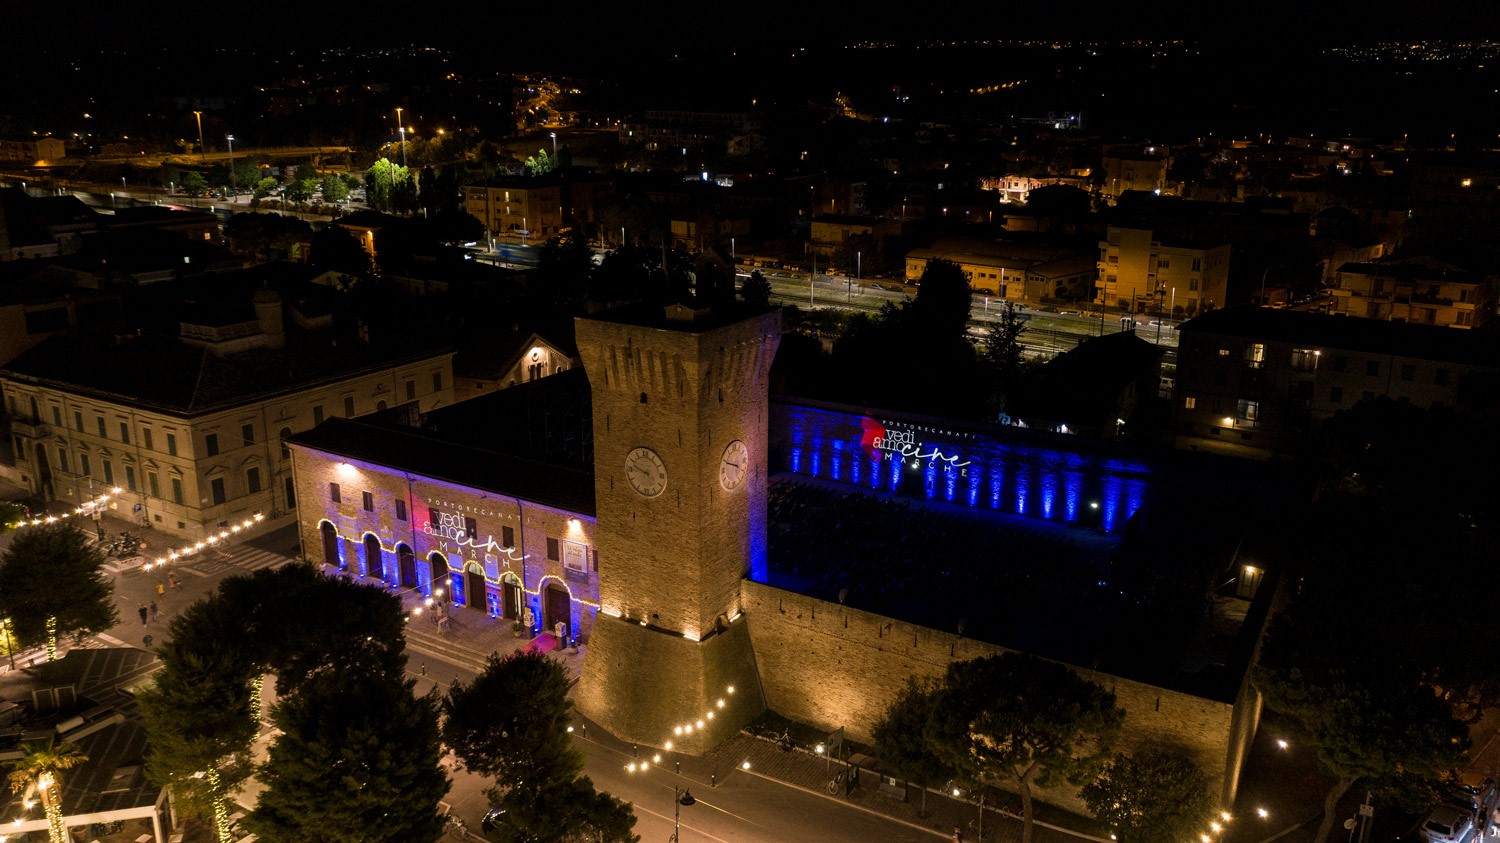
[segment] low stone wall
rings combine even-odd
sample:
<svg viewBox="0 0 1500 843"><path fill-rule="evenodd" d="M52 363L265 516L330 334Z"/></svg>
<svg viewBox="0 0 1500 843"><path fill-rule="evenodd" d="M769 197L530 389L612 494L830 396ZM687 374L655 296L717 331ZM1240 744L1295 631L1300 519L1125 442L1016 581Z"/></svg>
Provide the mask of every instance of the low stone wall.
<svg viewBox="0 0 1500 843"><path fill-rule="evenodd" d="M908 676L940 677L950 663L1006 652L1005 648L842 606L748 580L742 585L745 609L767 706L786 717L832 730L843 725L852 739L869 742L874 725L903 688ZM1078 671L1113 692L1127 716L1116 748L1127 751L1141 746L1171 744L1182 746L1215 780L1217 790L1224 782L1230 758L1235 706L1106 674ZM1046 801L1078 812L1084 810L1074 788L1065 786L1040 794Z"/></svg>

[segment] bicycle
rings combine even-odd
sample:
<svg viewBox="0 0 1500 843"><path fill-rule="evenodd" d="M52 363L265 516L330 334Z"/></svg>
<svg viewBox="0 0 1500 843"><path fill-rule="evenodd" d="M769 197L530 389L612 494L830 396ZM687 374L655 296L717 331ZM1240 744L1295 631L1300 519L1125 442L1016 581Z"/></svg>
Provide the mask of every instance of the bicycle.
<svg viewBox="0 0 1500 843"><path fill-rule="evenodd" d="M467 825L461 818L454 814L446 814L445 829L446 833L456 835L461 839L469 839L469 833Z"/></svg>
<svg viewBox="0 0 1500 843"><path fill-rule="evenodd" d="M828 783L827 788L829 795L836 795L843 784L844 778L844 772L840 770Z"/></svg>

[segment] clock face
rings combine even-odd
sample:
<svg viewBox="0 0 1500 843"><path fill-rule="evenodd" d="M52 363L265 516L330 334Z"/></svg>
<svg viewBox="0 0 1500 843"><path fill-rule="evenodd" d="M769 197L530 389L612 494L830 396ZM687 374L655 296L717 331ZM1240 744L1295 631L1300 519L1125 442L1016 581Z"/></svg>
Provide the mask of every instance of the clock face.
<svg viewBox="0 0 1500 843"><path fill-rule="evenodd" d="M734 490L743 484L748 470L748 450L744 442L740 440L733 440L726 447L722 455L719 476L721 486L726 490Z"/></svg>
<svg viewBox="0 0 1500 843"><path fill-rule="evenodd" d="M664 490L667 480L667 474L664 464L658 454L648 448L641 447L631 450L625 458L627 477L632 487L640 494L646 497L655 497Z"/></svg>

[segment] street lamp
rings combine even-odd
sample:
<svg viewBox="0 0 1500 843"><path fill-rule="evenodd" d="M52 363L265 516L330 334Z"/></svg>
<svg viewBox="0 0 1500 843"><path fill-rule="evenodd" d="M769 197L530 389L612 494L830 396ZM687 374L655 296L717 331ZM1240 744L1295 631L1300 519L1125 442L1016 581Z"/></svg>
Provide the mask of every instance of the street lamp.
<svg viewBox="0 0 1500 843"><path fill-rule="evenodd" d="M681 807L690 807L696 803L695 799L687 788L674 786L674 830L670 843L680 843L680 813Z"/></svg>
<svg viewBox="0 0 1500 843"><path fill-rule="evenodd" d="M398 131L400 138L400 145L402 160L402 165L404 169L407 165L406 153L405 146L405 128L401 121L403 108L397 106L396 111L398 123Z"/></svg>
<svg viewBox="0 0 1500 843"><path fill-rule="evenodd" d="M554 160L554 168L555 166L555 160L557 156L557 134L554 132L549 133L552 143L553 151L552 156Z"/></svg>
<svg viewBox="0 0 1500 843"><path fill-rule="evenodd" d="M226 140L228 145L229 163L229 173L231 185L230 201L232 204L237 193L237 188L234 171L233 147L234 137L232 134L226 134Z"/></svg>
<svg viewBox="0 0 1500 843"><path fill-rule="evenodd" d="M206 148L204 144L204 139L201 119L202 111L194 111L195 117L197 121L197 126L200 139L200 164L206 165Z"/></svg>

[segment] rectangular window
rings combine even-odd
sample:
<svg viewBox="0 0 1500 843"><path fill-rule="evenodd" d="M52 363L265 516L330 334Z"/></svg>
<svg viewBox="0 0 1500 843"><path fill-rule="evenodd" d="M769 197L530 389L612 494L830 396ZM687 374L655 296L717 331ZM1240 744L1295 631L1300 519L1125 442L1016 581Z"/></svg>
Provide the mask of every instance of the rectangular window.
<svg viewBox="0 0 1500 843"><path fill-rule="evenodd" d="M177 504L184 504L184 493L183 484L181 478L173 477L171 481L172 500Z"/></svg>
<svg viewBox="0 0 1500 843"><path fill-rule="evenodd" d="M51 408L54 426L62 427L63 425L61 410L59 406L52 406Z"/></svg>
<svg viewBox="0 0 1500 843"><path fill-rule="evenodd" d="M313 408L313 417L315 426L322 423L324 419L324 411L322 405L315 405Z"/></svg>
<svg viewBox="0 0 1500 843"><path fill-rule="evenodd" d="M153 433L151 428L147 427L143 427L141 432L142 436L142 441L143 447L147 450L154 450Z"/></svg>
<svg viewBox="0 0 1500 843"><path fill-rule="evenodd" d="M1366 372L1367 376L1378 376L1380 371L1380 363L1376 360L1368 360L1366 366Z"/></svg>
<svg viewBox="0 0 1500 843"><path fill-rule="evenodd" d="M128 423L123 421L119 423L120 435L120 441L125 444L130 444L130 429Z"/></svg>
<svg viewBox="0 0 1500 843"><path fill-rule="evenodd" d="M555 561L559 560L559 544L558 539L549 536L546 540L546 547L547 559Z"/></svg>
<svg viewBox="0 0 1500 843"><path fill-rule="evenodd" d="M241 429L242 437L242 442L244 446L249 446L255 444L255 430L253 424L244 424Z"/></svg>
<svg viewBox="0 0 1500 843"><path fill-rule="evenodd" d="M74 419L74 424L76 431L80 433L84 431L84 424L81 412L75 411L73 415Z"/></svg>
<svg viewBox="0 0 1500 843"><path fill-rule="evenodd" d="M147 471L147 486L150 497L160 498L159 481L159 475L155 472Z"/></svg>
<svg viewBox="0 0 1500 843"><path fill-rule="evenodd" d="M406 400L416 400L416 381L413 379L407 379L405 382L405 388Z"/></svg>
<svg viewBox="0 0 1500 843"><path fill-rule="evenodd" d="M1202 261L1201 258L1193 258L1191 268L1193 272L1201 271L1202 267L1201 265Z"/></svg>
<svg viewBox="0 0 1500 843"><path fill-rule="evenodd" d="M1412 381L1415 377L1415 364L1403 364L1401 370L1401 379L1405 381Z"/></svg>
<svg viewBox="0 0 1500 843"><path fill-rule="evenodd" d="M1218 351L1218 356L1225 357L1229 356L1230 352L1229 348L1225 347L1221 347Z"/></svg>
<svg viewBox="0 0 1500 843"><path fill-rule="evenodd" d="M434 392L441 392L443 388L443 376L441 371L432 373L432 384Z"/></svg>
<svg viewBox="0 0 1500 843"><path fill-rule="evenodd" d="M90 459L88 455L84 454L79 454L80 475L83 476L88 477L92 475L91 470Z"/></svg>
<svg viewBox="0 0 1500 843"><path fill-rule="evenodd" d="M477 522L474 518L468 517L464 517L465 530L467 535L470 540L473 540L477 538Z"/></svg>
<svg viewBox="0 0 1500 843"><path fill-rule="evenodd" d="M102 466L103 478L106 485L113 486L114 482L113 468L110 460L101 460Z"/></svg>
<svg viewBox="0 0 1500 843"><path fill-rule="evenodd" d="M129 491L133 492L137 491L136 478L136 472L134 466L125 465L126 486Z"/></svg>
<svg viewBox="0 0 1500 843"><path fill-rule="evenodd" d="M341 503L341 491L338 483L330 483L329 485L331 501L335 503Z"/></svg>
<svg viewBox="0 0 1500 843"><path fill-rule="evenodd" d="M107 438L107 434L106 421L101 415L96 418L96 427L100 438Z"/></svg>
<svg viewBox="0 0 1500 843"><path fill-rule="evenodd" d="M1186 396L1184 399L1184 409L1196 409L1196 396Z"/></svg>
<svg viewBox="0 0 1500 843"><path fill-rule="evenodd" d="M509 526L502 526L502 546L506 548L515 548L514 529Z"/></svg>
<svg viewBox="0 0 1500 843"><path fill-rule="evenodd" d="M207 456L215 456L219 454L219 446L217 434L207 434L205 437L205 451Z"/></svg>
<svg viewBox="0 0 1500 843"><path fill-rule="evenodd" d="M397 520L405 521L408 520L406 505L405 501L401 499L394 500L395 516Z"/></svg>
<svg viewBox="0 0 1500 843"><path fill-rule="evenodd" d="M58 447L57 452L58 465L60 472L69 473L68 452L64 447Z"/></svg>
<svg viewBox="0 0 1500 843"><path fill-rule="evenodd" d="M1449 383L1449 373L1447 369L1441 368L1435 370L1434 375L1434 385L1445 386Z"/></svg>
<svg viewBox="0 0 1500 843"><path fill-rule="evenodd" d="M217 505L224 504L227 498L225 487L225 482L223 477L217 477L212 479L210 484L212 505Z"/></svg>
<svg viewBox="0 0 1500 843"><path fill-rule="evenodd" d="M1249 400L1241 399L1237 401L1236 417L1245 426L1253 427L1257 425L1259 420L1259 402Z"/></svg>
<svg viewBox="0 0 1500 843"><path fill-rule="evenodd" d="M1330 389L1329 398L1330 402L1337 404L1342 403L1343 397L1343 387L1333 387Z"/></svg>
<svg viewBox="0 0 1500 843"><path fill-rule="evenodd" d="M177 444L175 434L171 433L166 433L166 439L167 451L169 455L176 456L177 454Z"/></svg>
<svg viewBox="0 0 1500 843"><path fill-rule="evenodd" d="M362 501L362 508L366 511L374 511L374 503L373 494L368 491L364 491L361 493Z"/></svg>
<svg viewBox="0 0 1500 843"><path fill-rule="evenodd" d="M1244 358L1248 366L1253 369L1260 368L1264 361L1265 357L1265 346L1261 343L1251 343L1246 348L1244 354Z"/></svg>
<svg viewBox="0 0 1500 843"><path fill-rule="evenodd" d="M1297 348L1292 350L1291 365L1295 371L1308 372L1316 370L1320 354L1317 350Z"/></svg>
<svg viewBox="0 0 1500 843"><path fill-rule="evenodd" d="M355 400L353 396L347 396L343 398L344 410L344 418L352 418L355 414Z"/></svg>
<svg viewBox="0 0 1500 843"><path fill-rule="evenodd" d="M1158 267L1163 268L1170 268L1170 262L1168 258L1158 258Z"/></svg>
<svg viewBox="0 0 1500 843"><path fill-rule="evenodd" d="M1195 278L1189 280L1189 291L1198 291L1199 287L1199 280Z"/></svg>
<svg viewBox="0 0 1500 843"><path fill-rule="evenodd" d="M261 481L259 469L256 467L251 467L246 470L246 484L247 492L251 494L257 493L261 491Z"/></svg>
<svg viewBox="0 0 1500 843"><path fill-rule="evenodd" d="M27 461L24 445L20 437L13 435L13 452L18 462L23 462Z"/></svg>
<svg viewBox="0 0 1500 843"><path fill-rule="evenodd" d="M1349 360L1346 356L1340 355L1335 355L1332 360L1332 370L1338 372L1343 372L1347 370Z"/></svg>

